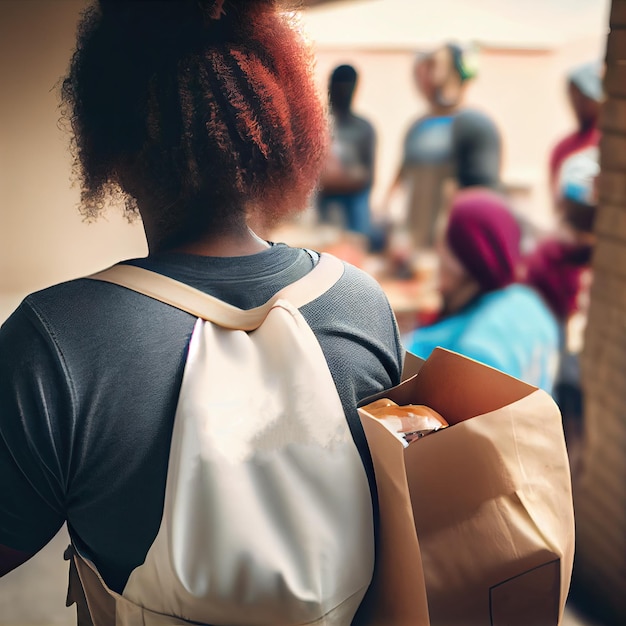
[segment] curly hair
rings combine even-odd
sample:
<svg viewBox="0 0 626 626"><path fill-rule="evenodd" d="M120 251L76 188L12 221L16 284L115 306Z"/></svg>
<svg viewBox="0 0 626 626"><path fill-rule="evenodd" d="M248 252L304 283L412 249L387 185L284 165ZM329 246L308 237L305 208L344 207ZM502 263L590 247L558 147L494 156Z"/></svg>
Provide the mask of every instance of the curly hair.
<svg viewBox="0 0 626 626"><path fill-rule="evenodd" d="M81 188L81 209L86 218L98 217L110 196L122 192L129 216L146 207L172 240L190 240L199 232L223 229L240 220L247 207L262 207L264 220L271 222L303 208L319 177L328 140L328 125L325 108L314 85L312 53L282 4L275 0L100 0L83 14L69 71L62 84L63 115L69 119L74 134L73 150Z"/></svg>

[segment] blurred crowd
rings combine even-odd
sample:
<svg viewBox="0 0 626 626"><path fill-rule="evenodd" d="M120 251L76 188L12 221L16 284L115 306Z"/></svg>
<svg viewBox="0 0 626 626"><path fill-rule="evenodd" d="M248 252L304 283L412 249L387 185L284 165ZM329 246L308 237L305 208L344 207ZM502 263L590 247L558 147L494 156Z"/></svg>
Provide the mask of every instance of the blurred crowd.
<svg viewBox="0 0 626 626"><path fill-rule="evenodd" d="M559 405L572 454L582 432L583 407L578 358L581 349L591 275L590 265L594 242L593 227L597 203L596 182L599 171L599 114L602 92L601 63L591 62L575 68L563 79L577 124L547 155L551 205L544 208L554 225L551 229L539 228L516 208L501 174L503 132L486 112L466 105L466 90L478 74L475 49L450 43L415 57L412 80L428 108L408 127L401 150L400 165L379 211L372 212L371 197L376 161L376 130L370 122L352 110L359 77L356 68L347 64L336 67L329 78L328 91L333 127L332 146L315 200L315 228L335 227L346 234L341 243L334 242L334 253L371 271L386 289L397 314L406 349L425 359L437 345L459 352L524 380L551 393ZM404 203L400 216L389 209L398 197Z"/></svg>

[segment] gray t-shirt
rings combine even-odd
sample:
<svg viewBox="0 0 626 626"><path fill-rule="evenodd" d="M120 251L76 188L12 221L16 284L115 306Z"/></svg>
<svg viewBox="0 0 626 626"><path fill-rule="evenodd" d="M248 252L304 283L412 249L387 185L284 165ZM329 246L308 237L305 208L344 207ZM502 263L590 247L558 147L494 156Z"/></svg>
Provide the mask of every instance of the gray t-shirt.
<svg viewBox="0 0 626 626"><path fill-rule="evenodd" d="M46 545L65 521L78 548L96 563L109 587L121 593L131 571L143 562L161 522L170 440L187 345L196 319L188 314L121 287L97 281L79 279L63 283L28 296L0 330L0 543L16 550L35 551ZM378 284L367 274L347 264L343 277L325 294L300 309L320 343L341 398L351 429L372 485L373 477L371 461L355 408L357 400L399 382L403 352L392 310ZM278 244L261 253L247 257L215 258L170 253L127 262L173 277L246 310L264 303L277 291L310 271L314 263L306 251Z"/></svg>
<svg viewBox="0 0 626 626"><path fill-rule="evenodd" d="M374 167L375 133L373 126L365 119L352 114L335 118L333 129L333 137L332 148L338 158L345 167L361 166L372 172Z"/></svg>
<svg viewBox="0 0 626 626"><path fill-rule="evenodd" d="M453 175L453 155L452 134L453 116L425 116L414 123L408 131L405 138L402 168L402 178L408 190L407 225L412 236L414 245L418 248L431 247L435 243L438 221L443 210L444 200L444 182Z"/></svg>

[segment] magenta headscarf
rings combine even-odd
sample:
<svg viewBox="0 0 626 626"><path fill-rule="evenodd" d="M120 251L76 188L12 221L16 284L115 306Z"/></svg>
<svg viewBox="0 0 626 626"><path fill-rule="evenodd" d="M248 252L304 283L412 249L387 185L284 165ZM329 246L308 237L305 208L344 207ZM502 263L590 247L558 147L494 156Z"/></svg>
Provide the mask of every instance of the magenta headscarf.
<svg viewBox="0 0 626 626"><path fill-rule="evenodd" d="M507 286L516 280L516 271L520 258L520 245L521 233L520 228L505 199L495 192L483 188L463 190L457 194L451 208L446 233L446 239L448 246L467 271L480 285L483 292L491 291Z"/></svg>

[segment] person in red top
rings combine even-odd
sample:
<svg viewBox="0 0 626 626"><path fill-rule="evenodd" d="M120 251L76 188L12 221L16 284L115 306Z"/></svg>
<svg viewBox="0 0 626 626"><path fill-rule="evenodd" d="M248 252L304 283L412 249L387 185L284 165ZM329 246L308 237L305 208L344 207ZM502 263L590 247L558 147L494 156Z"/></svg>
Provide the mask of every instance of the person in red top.
<svg viewBox="0 0 626 626"><path fill-rule="evenodd" d="M591 264L595 241L594 229L598 205L597 178L600 172L599 149L596 145L576 152L564 160L555 179L557 197L555 201L560 218L555 232L538 243L524 260L524 281L540 293L558 321L561 328L561 349L559 369L554 387L554 397L562 413L567 443L573 470L579 469L581 439L583 432L584 408L584 391L581 379L579 358L583 337L580 324L584 327L588 313L589 291L592 279L592 268Z"/></svg>
<svg viewBox="0 0 626 626"><path fill-rule="evenodd" d="M600 131L597 126L599 117L601 102L603 97L601 64L593 62L576 67L568 74L568 92L570 103L577 120L578 128L558 142L551 152L550 161L550 184L555 196L558 196L558 178L563 162L574 153L599 144L600 136Z"/></svg>

